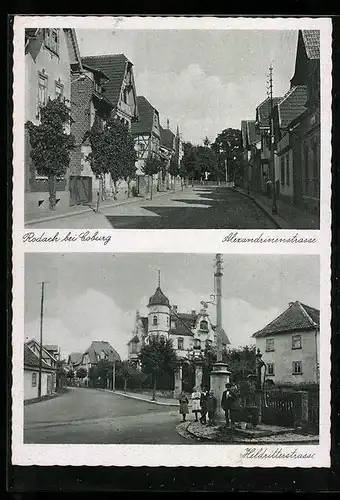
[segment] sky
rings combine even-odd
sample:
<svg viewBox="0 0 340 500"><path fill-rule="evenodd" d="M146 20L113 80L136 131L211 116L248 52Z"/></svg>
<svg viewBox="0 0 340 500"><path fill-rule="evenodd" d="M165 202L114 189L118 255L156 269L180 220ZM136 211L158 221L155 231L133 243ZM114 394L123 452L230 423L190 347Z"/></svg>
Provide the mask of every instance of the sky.
<svg viewBox="0 0 340 500"><path fill-rule="evenodd" d="M81 56L124 53L133 64L137 95L144 95L159 112L161 124L165 126L168 118L172 131L178 124L184 141L200 144L206 136L212 141L225 127L240 128L241 120L254 120L256 107L267 97L267 77L270 65L273 65L274 96L282 96L289 90L290 82L294 72L297 43L297 31L275 30L130 30L123 29L111 30L76 29Z"/></svg>
<svg viewBox="0 0 340 500"><path fill-rule="evenodd" d="M127 358L127 343L131 338L137 308L142 315L146 315L148 299L156 289L159 269L161 273L161 287L172 305L178 305L178 312L189 312L200 309L200 302L210 300L210 296L214 291L214 255L206 254L129 253L121 254L98 253L27 253L25 257L25 338L39 338L40 316L41 281L46 281L44 307L43 340L44 344L55 344L60 347L62 355L66 358L70 352L84 352L94 339L108 341L120 354L123 359ZM222 314L223 326L231 342L231 347L237 347L254 343L251 335L263 327L288 307L288 303L296 300L319 309L319 257L312 255L243 255L231 254L223 256L222 301ZM215 307L209 304L208 311L215 323Z"/></svg>

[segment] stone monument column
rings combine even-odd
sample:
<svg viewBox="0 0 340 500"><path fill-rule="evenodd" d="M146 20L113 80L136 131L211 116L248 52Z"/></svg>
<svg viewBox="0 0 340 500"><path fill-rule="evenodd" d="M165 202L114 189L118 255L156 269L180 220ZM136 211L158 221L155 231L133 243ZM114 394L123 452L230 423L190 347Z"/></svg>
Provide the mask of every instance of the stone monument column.
<svg viewBox="0 0 340 500"><path fill-rule="evenodd" d="M182 374L183 376L182 364L179 363L175 372L174 394L174 398L178 398L180 394L182 391Z"/></svg>
<svg viewBox="0 0 340 500"><path fill-rule="evenodd" d="M199 360L197 361L195 361L195 387L199 387L202 388L203 370L203 362Z"/></svg>

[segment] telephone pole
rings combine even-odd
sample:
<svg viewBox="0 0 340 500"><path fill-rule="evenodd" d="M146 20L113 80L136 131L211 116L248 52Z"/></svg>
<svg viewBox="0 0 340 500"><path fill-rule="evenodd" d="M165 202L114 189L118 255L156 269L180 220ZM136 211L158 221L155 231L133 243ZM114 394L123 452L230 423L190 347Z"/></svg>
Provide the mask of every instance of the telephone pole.
<svg viewBox="0 0 340 500"><path fill-rule="evenodd" d="M41 300L40 321L40 338L39 359L39 367L38 388L38 397L41 397L42 375L42 364L43 342L43 322L44 304L44 300L45 284L49 282L42 281L44 282L41 282Z"/></svg>
<svg viewBox="0 0 340 500"><path fill-rule="evenodd" d="M272 182L272 214L275 215L277 214L276 190L275 170L274 157L274 142L273 119L273 69L272 64L269 69L269 87L270 109L270 117L269 115L270 123L270 163Z"/></svg>

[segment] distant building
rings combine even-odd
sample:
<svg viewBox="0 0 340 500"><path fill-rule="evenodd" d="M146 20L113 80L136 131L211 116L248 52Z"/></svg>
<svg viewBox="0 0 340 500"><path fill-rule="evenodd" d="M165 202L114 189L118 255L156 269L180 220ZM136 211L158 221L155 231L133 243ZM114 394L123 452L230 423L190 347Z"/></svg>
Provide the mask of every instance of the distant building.
<svg viewBox="0 0 340 500"><path fill-rule="evenodd" d="M266 377L276 383L292 383L296 384L303 383L319 383L319 361L320 337L319 310L306 305L298 301L289 303L288 308L270 323L260 330L253 334L256 341L256 348L260 350L263 355L262 358L266 365Z"/></svg>
<svg viewBox="0 0 340 500"><path fill-rule="evenodd" d="M153 335L157 335L172 340L173 346L179 359L187 359L189 355L194 355L204 349L206 345L216 345L216 330L214 325L212 324L207 310L203 307L198 313L194 310L190 313L183 313L178 311L176 305L171 306L169 300L164 294L159 285L154 293L150 298L147 306L148 310L148 315L142 318L137 310L135 323L132 337L128 344L128 354L131 361L138 363L138 356L143 345L146 344ZM223 330L223 339L222 344L225 348L230 343L228 338Z"/></svg>
<svg viewBox="0 0 340 500"><path fill-rule="evenodd" d="M160 141L160 132L159 111L143 96L138 96L137 99L139 119L131 124L131 132L135 141L135 147L137 155L136 168L138 194L142 193L145 194L147 180L146 179L144 171L145 161L151 156L159 157Z"/></svg>
<svg viewBox="0 0 340 500"><path fill-rule="evenodd" d="M82 361L83 355L83 353L75 352L71 352L73 353L70 353L67 360L67 364L68 370L72 370L76 371L80 366Z"/></svg>
<svg viewBox="0 0 340 500"><path fill-rule="evenodd" d="M121 360L120 356L116 350L111 346L109 342L105 341L93 341L87 350L83 353L81 361L79 367L85 368L88 375L90 369L98 364L102 360L106 360L110 362L117 361ZM88 383L89 377L87 376L84 380L85 384Z"/></svg>
<svg viewBox="0 0 340 500"><path fill-rule="evenodd" d="M255 125L255 120L243 120L241 123L241 145L243 153L244 183L244 187L249 189L249 191L253 189L260 188L260 182L256 183L258 178L259 182L261 175L261 137L259 133L257 133Z"/></svg>
<svg viewBox="0 0 340 500"><path fill-rule="evenodd" d="M24 344L24 400L30 400L38 397L39 373L40 345L34 338ZM43 348L42 352L41 375L41 396L47 396L56 391L56 368L57 360Z"/></svg>

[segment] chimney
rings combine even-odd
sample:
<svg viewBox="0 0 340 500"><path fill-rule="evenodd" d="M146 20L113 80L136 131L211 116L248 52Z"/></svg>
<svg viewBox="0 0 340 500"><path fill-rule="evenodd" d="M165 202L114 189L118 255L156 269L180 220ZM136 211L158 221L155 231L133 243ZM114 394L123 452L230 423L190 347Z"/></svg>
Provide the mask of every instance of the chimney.
<svg viewBox="0 0 340 500"><path fill-rule="evenodd" d="M174 313L177 313L178 307L177 305L173 305L173 307L172 308Z"/></svg>
<svg viewBox="0 0 340 500"><path fill-rule="evenodd" d="M294 303L295 302L289 302L289 307L291 307Z"/></svg>
<svg viewBox="0 0 340 500"><path fill-rule="evenodd" d="M196 310L192 310L191 312L192 316L195 316L196 314Z"/></svg>
<svg viewBox="0 0 340 500"><path fill-rule="evenodd" d="M169 119L167 119L167 129L169 129Z"/></svg>

